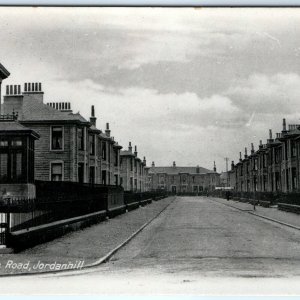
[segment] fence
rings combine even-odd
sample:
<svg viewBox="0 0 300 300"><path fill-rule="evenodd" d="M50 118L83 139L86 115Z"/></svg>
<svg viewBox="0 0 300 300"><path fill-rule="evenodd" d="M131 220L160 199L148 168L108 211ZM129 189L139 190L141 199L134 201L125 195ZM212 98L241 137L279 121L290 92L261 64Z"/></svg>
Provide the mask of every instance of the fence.
<svg viewBox="0 0 300 300"><path fill-rule="evenodd" d="M71 182L59 182L35 181L36 195L35 199L27 199L19 197L0 198L0 244L4 245L10 242L23 248L47 240L47 236L55 237L65 233L68 230L57 228L56 224L75 223L78 219L83 220L81 224L91 224L99 221L99 218L112 217L125 211L126 208L131 209L150 202L153 200L158 200L167 196L162 192L124 193L122 186L98 185L82 184ZM16 240L16 236L25 230L25 234L22 234L22 241ZM37 230L40 232L30 236L30 232ZM31 239L30 243L27 239Z"/></svg>

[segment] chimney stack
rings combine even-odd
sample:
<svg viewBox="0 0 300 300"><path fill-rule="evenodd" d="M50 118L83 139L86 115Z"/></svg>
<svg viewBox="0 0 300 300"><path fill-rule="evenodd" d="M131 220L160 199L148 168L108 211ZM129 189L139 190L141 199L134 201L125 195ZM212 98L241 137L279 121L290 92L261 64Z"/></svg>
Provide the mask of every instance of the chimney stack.
<svg viewBox="0 0 300 300"><path fill-rule="evenodd" d="M287 133L286 126L286 120L287 119L283 118L283 128L282 133Z"/></svg>
<svg viewBox="0 0 300 300"><path fill-rule="evenodd" d="M128 151L132 152L132 146L130 141L129 144Z"/></svg>
<svg viewBox="0 0 300 300"><path fill-rule="evenodd" d="M109 123L106 123L106 128L105 133L107 137L110 137L110 132L111 132L109 128Z"/></svg>
<svg viewBox="0 0 300 300"><path fill-rule="evenodd" d="M144 156L143 158L143 162L146 167L146 157Z"/></svg>
<svg viewBox="0 0 300 300"><path fill-rule="evenodd" d="M232 161L231 164L231 170L234 170L234 161Z"/></svg>
<svg viewBox="0 0 300 300"><path fill-rule="evenodd" d="M272 129L269 129L269 138L267 142L268 143L272 143L274 141L272 137Z"/></svg>
<svg viewBox="0 0 300 300"><path fill-rule="evenodd" d="M241 163L242 159L242 154L243 153L239 152L239 156L240 156L239 160Z"/></svg>
<svg viewBox="0 0 300 300"><path fill-rule="evenodd" d="M155 167L155 163L156 162L152 161L152 165L150 166Z"/></svg>
<svg viewBox="0 0 300 300"><path fill-rule="evenodd" d="M216 172L216 164L214 160L214 166L213 171Z"/></svg>
<svg viewBox="0 0 300 300"><path fill-rule="evenodd" d="M262 149L263 147L262 140L260 140L259 147L259 149Z"/></svg>
<svg viewBox="0 0 300 300"><path fill-rule="evenodd" d="M176 163L177 162L173 161L173 167L176 167Z"/></svg>
<svg viewBox="0 0 300 300"><path fill-rule="evenodd" d="M97 118L95 116L95 109L93 104L91 107L91 112L90 123L96 127L96 122Z"/></svg>
<svg viewBox="0 0 300 300"><path fill-rule="evenodd" d="M13 112L20 114L18 115L22 114L23 108L23 103L24 97L21 90L21 85L6 85L6 93L3 98L3 106L2 104L3 111L0 112L3 114L8 114L12 116ZM1 98L0 101L1 103Z"/></svg>
<svg viewBox="0 0 300 300"><path fill-rule="evenodd" d="M254 145L255 144L251 143L251 154L253 155L255 151L254 149Z"/></svg>
<svg viewBox="0 0 300 300"><path fill-rule="evenodd" d="M23 94L24 96L24 100L30 99L31 100L37 101L41 103L43 103L43 97L44 93L42 90L42 84L37 82L32 83L32 82L30 83L24 83L24 90Z"/></svg>
<svg viewBox="0 0 300 300"><path fill-rule="evenodd" d="M137 146L135 144L135 150L134 154L137 158L138 153L137 150Z"/></svg>
<svg viewBox="0 0 300 300"><path fill-rule="evenodd" d="M198 164L196 168L196 173L199 174L200 172L200 168Z"/></svg>
<svg viewBox="0 0 300 300"><path fill-rule="evenodd" d="M248 157L247 152L247 147L245 147L245 153L244 158L246 159Z"/></svg>

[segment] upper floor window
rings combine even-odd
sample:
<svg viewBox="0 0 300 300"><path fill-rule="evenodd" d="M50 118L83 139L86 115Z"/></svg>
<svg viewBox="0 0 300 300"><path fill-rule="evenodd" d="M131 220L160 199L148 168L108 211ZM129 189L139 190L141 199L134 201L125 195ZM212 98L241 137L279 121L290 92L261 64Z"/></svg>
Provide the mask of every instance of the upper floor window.
<svg viewBox="0 0 300 300"><path fill-rule="evenodd" d="M61 126L52 126L51 129L51 149L54 150L62 150L63 148L63 127Z"/></svg>
<svg viewBox="0 0 300 300"><path fill-rule="evenodd" d="M80 150L84 150L84 128L78 128L78 149Z"/></svg>
<svg viewBox="0 0 300 300"><path fill-rule="evenodd" d="M102 142L102 159L105 160L106 160L107 154L106 156L107 152L106 147L106 142Z"/></svg>
<svg viewBox="0 0 300 300"><path fill-rule="evenodd" d="M291 140L291 156L294 157L296 156L296 144L294 140Z"/></svg>
<svg viewBox="0 0 300 300"><path fill-rule="evenodd" d="M90 155L95 155L95 135L89 135L89 149Z"/></svg>

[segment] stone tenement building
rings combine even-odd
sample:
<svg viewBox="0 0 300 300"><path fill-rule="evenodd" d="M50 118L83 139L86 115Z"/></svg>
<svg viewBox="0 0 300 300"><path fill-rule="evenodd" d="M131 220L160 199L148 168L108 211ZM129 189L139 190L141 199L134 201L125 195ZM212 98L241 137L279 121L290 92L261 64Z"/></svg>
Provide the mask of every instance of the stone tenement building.
<svg viewBox="0 0 300 300"><path fill-rule="evenodd" d="M41 138L36 141L35 150L35 179L47 181L69 181L86 183L105 184L120 184L120 149L122 148L111 136L108 122L104 133L97 128L94 108L92 105L90 121L88 121L78 113L74 114L71 109L70 103L66 102L52 103L45 104L41 83L25 83L23 93L20 85L11 85L6 87L6 95L4 96L3 111L4 114L17 115L19 123L36 132Z"/></svg>
<svg viewBox="0 0 300 300"><path fill-rule="evenodd" d="M135 145L135 150L133 154L131 142L129 142L128 150L121 151L121 184L125 191L129 191L140 192L148 191L147 178L148 180L148 168L146 168L146 158L144 157L142 161L138 156L137 147Z"/></svg>
<svg viewBox="0 0 300 300"><path fill-rule="evenodd" d="M249 192L282 192L286 193L291 192L299 192L300 188L300 125L296 124L292 125L291 124L287 130L285 118L283 121L283 127L281 133L277 133L274 140L272 136L272 130L269 130L269 138L266 144L263 144L261 140L257 151L254 150L253 144L251 144L251 151L248 156L247 147L243 158L240 151L240 158L238 163L236 165L232 160L231 171L229 171L230 186L234 188L236 191Z"/></svg>
<svg viewBox="0 0 300 300"><path fill-rule="evenodd" d="M220 180L220 174L216 172L216 168L215 163L213 171L198 166L194 167L182 167L176 166L176 163L174 161L172 166L166 167L156 167L154 161L149 171L149 180L150 190L163 190L174 193L192 193L196 194L200 192L209 191L214 190L216 186L219 186Z"/></svg>

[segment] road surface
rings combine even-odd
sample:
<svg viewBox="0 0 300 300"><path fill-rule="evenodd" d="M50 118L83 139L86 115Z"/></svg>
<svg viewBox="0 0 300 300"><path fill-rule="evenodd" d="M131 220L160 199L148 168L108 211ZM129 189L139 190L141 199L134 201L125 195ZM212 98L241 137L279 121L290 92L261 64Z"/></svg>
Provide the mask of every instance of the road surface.
<svg viewBox="0 0 300 300"><path fill-rule="evenodd" d="M156 219L128 244L113 256L109 262L99 269L100 272L129 274L127 273L141 272L147 274L192 274L205 276L272 277L295 276L300 275L300 231L271 222L240 211L206 197L177 197L167 210Z"/></svg>
<svg viewBox="0 0 300 300"><path fill-rule="evenodd" d="M197 295L300 295L299 281L300 269L300 231L275 223L266 220L225 205L212 198L202 197L176 197L174 202L142 231L112 257L110 261L97 267L67 274L47 275L40 275L33 277L25 277L1 278L0 288L3 293L22 293L53 294L70 293L74 294L153 295L172 294Z"/></svg>

